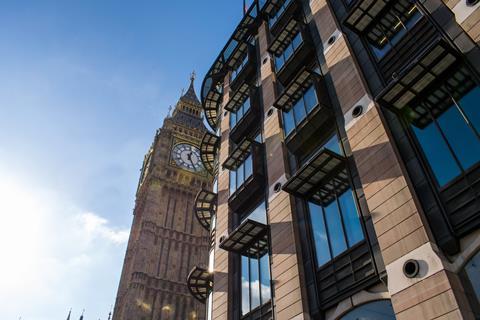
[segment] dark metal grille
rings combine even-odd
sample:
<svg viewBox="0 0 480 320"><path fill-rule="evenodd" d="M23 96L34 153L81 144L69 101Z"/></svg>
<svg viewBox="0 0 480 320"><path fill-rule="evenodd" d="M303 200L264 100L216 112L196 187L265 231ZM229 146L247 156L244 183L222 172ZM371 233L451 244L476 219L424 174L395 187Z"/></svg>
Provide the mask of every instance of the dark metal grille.
<svg viewBox="0 0 480 320"><path fill-rule="evenodd" d="M268 226L262 223L253 220L247 219L238 227L223 241L218 245L224 250L237 253L252 258L257 258L261 257L268 252Z"/></svg>
<svg viewBox="0 0 480 320"><path fill-rule="evenodd" d="M295 102L299 100L303 95L308 88L317 80L320 75L313 71L304 68L304 69L299 72L295 79L291 81L274 104L274 108L275 107L285 112L287 112L291 109Z"/></svg>
<svg viewBox="0 0 480 320"><path fill-rule="evenodd" d="M250 90L250 85L246 83L243 83L240 87L231 97L229 101L225 107L223 108L231 112L236 112L237 110L244 102L249 96Z"/></svg>
<svg viewBox="0 0 480 320"><path fill-rule="evenodd" d="M328 149L322 148L304 165L290 178L284 186L283 190L294 195L317 203L323 206L325 206L334 201L337 195L341 194L350 188L349 178L346 166L346 159L342 156Z"/></svg>
<svg viewBox="0 0 480 320"><path fill-rule="evenodd" d="M386 88L379 94L377 101L382 105L388 107L394 111L404 114L418 127L425 127L431 120L431 114L437 116L444 112L451 104L451 99L447 96L447 92L453 92L453 95L460 97L467 92L475 85L472 79L468 75L468 71L463 67L458 65L458 59L452 48L447 44L442 41L437 41L423 52L417 60L412 63ZM430 111L427 110L426 103ZM430 88L434 88L433 92Z"/></svg>
<svg viewBox="0 0 480 320"><path fill-rule="evenodd" d="M270 16L271 15L279 9L285 1L286 0L267 0L261 9L262 13L263 13Z"/></svg>
<svg viewBox="0 0 480 320"><path fill-rule="evenodd" d="M187 278L187 286L190 292L193 296L195 298L204 304L208 298L208 294L212 291L213 287L213 278L212 274L205 269L197 266L195 266L190 272Z"/></svg>
<svg viewBox="0 0 480 320"><path fill-rule="evenodd" d="M212 217L215 213L217 208L217 194L203 189L197 194L195 201L195 213L197 218L200 223L205 229L209 231L211 226L211 221Z"/></svg>
<svg viewBox="0 0 480 320"><path fill-rule="evenodd" d="M361 33L371 24L388 4L394 0L361 0L357 2L355 7L351 9L351 13L347 17L344 23L356 32Z"/></svg>
<svg viewBox="0 0 480 320"><path fill-rule="evenodd" d="M252 144L257 143L255 142L249 138L244 138L237 146L234 150L225 161L223 164L223 167L229 170L234 170L238 168L245 160L249 155L251 151Z"/></svg>
<svg viewBox="0 0 480 320"><path fill-rule="evenodd" d="M220 138L214 134L209 132L206 132L202 140L200 147L201 159L204 166L212 175L215 175L218 169L218 150Z"/></svg>
<svg viewBox="0 0 480 320"><path fill-rule="evenodd" d="M367 32L367 37L371 42L373 44L379 48L383 48L394 35L402 30L403 28L402 24L408 21L413 14L418 10L415 4L407 0L398 0L391 3L385 11L384 13L378 16Z"/></svg>
<svg viewBox="0 0 480 320"><path fill-rule="evenodd" d="M203 106L207 122L211 127L215 130L217 126L217 121L219 113L220 104L223 96L223 87L221 87L221 82L217 85L213 86L209 90L204 100Z"/></svg>
<svg viewBox="0 0 480 320"><path fill-rule="evenodd" d="M297 34L300 30L300 22L292 18L285 27L274 40L270 46L268 50L270 52L277 56L280 56L288 45L290 44L292 40Z"/></svg>

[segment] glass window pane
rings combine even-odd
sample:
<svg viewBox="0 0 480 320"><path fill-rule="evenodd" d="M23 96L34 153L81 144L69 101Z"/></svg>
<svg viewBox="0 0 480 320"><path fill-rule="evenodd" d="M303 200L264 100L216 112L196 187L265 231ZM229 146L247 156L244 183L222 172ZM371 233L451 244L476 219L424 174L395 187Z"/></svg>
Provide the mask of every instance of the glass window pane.
<svg viewBox="0 0 480 320"><path fill-rule="evenodd" d="M479 133L480 131L480 112L479 108L480 94L480 87L477 86L461 99L459 103L464 112L472 124Z"/></svg>
<svg viewBox="0 0 480 320"><path fill-rule="evenodd" d="M247 219L248 219L259 222L265 224L267 223L266 218L266 211L265 202L263 202L249 214L245 217L242 222Z"/></svg>
<svg viewBox="0 0 480 320"><path fill-rule="evenodd" d="M478 303L480 303L480 253L477 253L465 266L465 271L467 275L469 281L472 287Z"/></svg>
<svg viewBox="0 0 480 320"><path fill-rule="evenodd" d="M324 208L325 212L325 218L333 257L335 257L346 250L347 247L342 227L342 223L337 203L338 202L334 201Z"/></svg>
<svg viewBox="0 0 480 320"><path fill-rule="evenodd" d="M337 134L335 134L325 143L324 148L328 149L337 153L338 154L343 155L343 153L340 147L340 145Z"/></svg>
<svg viewBox="0 0 480 320"><path fill-rule="evenodd" d="M237 173L237 188L239 188L244 182L244 163L242 163L238 168L236 171Z"/></svg>
<svg viewBox="0 0 480 320"><path fill-rule="evenodd" d="M423 150L427 160L440 186L444 185L461 173L461 172L450 152L447 146L435 124L431 123L426 127L422 129L413 126L413 130Z"/></svg>
<svg viewBox="0 0 480 320"><path fill-rule="evenodd" d="M300 123L306 116L306 112L303 99L298 100L293 107L293 111L295 116L296 125L300 124Z"/></svg>
<svg viewBox="0 0 480 320"><path fill-rule="evenodd" d="M291 44L287 46L283 54L285 61L286 61L290 58L294 51L293 47L291 45Z"/></svg>
<svg viewBox="0 0 480 320"><path fill-rule="evenodd" d="M247 158L244 163L245 169L245 180L247 180L253 173L253 164L252 155L250 154Z"/></svg>
<svg viewBox="0 0 480 320"><path fill-rule="evenodd" d="M284 64L284 60L283 55L279 57L275 57L275 66L277 71L281 69L282 68Z"/></svg>
<svg viewBox="0 0 480 320"><path fill-rule="evenodd" d="M438 122L453 150L465 170L477 163L480 158L480 142L474 132L468 126L461 114L456 106L452 106L444 113L439 117Z"/></svg>
<svg viewBox="0 0 480 320"><path fill-rule="evenodd" d="M381 300L364 304L356 308L352 311L341 317L341 320L357 320L361 319L376 320L394 320L396 319L394 311L390 300Z"/></svg>
<svg viewBox="0 0 480 320"><path fill-rule="evenodd" d="M305 92L304 99L306 107L308 113L310 113L312 109L316 106L317 106L317 98L314 86L313 85Z"/></svg>
<svg viewBox="0 0 480 320"><path fill-rule="evenodd" d="M247 98L244 103L243 105L244 113L245 114L250 108L250 98Z"/></svg>
<svg viewBox="0 0 480 320"><path fill-rule="evenodd" d="M250 312L250 302L249 281L249 267L248 258L242 255L241 260L241 289L242 311L242 315L244 315Z"/></svg>
<svg viewBox="0 0 480 320"><path fill-rule="evenodd" d="M236 113L231 112L230 115L230 127L233 128L236 124L236 117L237 117Z"/></svg>
<svg viewBox="0 0 480 320"><path fill-rule="evenodd" d="M250 258L250 285L251 293L250 291L251 301L251 308L252 310L259 306L260 306L260 290L259 269L259 261L256 259Z"/></svg>
<svg viewBox="0 0 480 320"><path fill-rule="evenodd" d="M267 302L271 299L270 276L270 267L269 256L270 255L266 254L261 258L260 259L260 267L261 289L261 294L262 304L263 304Z"/></svg>
<svg viewBox="0 0 480 320"><path fill-rule="evenodd" d="M291 112L283 112L284 125L285 135L287 136L292 132L295 127L294 119L292 110Z"/></svg>
<svg viewBox="0 0 480 320"><path fill-rule="evenodd" d="M229 174L230 188L229 186L230 191L230 195L234 193L236 190L236 171L230 171Z"/></svg>
<svg viewBox="0 0 480 320"><path fill-rule="evenodd" d="M299 31L292 41L292 46L295 50L301 45L302 41L302 36L300 32Z"/></svg>
<svg viewBox="0 0 480 320"><path fill-rule="evenodd" d="M322 207L312 203L308 203L313 234L314 239L315 243L315 247L318 267L331 260L331 257L329 249L328 238L324 221L323 216Z"/></svg>
<svg viewBox="0 0 480 320"><path fill-rule="evenodd" d="M353 193L351 189L349 189L340 196L339 199L340 206L342 213L345 229L346 234L349 247L351 247L364 239L364 236L355 202L354 203Z"/></svg>

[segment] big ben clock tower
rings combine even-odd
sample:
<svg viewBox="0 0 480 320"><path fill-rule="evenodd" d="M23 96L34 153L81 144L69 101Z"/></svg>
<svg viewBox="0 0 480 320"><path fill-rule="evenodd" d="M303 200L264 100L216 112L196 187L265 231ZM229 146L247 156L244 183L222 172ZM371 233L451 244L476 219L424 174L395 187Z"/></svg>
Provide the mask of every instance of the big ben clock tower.
<svg viewBox="0 0 480 320"><path fill-rule="evenodd" d="M189 293L185 280L193 266L203 263L208 250L208 234L195 219L193 211L195 196L203 188L210 188L212 178L203 167L200 157L199 146L206 129L203 123L201 105L194 91L194 74L192 74L190 87L180 98L171 116L166 117L162 128L158 129L153 143L144 160L137 192L132 226L114 309L113 320L130 320L205 319L204 305L195 300Z"/></svg>

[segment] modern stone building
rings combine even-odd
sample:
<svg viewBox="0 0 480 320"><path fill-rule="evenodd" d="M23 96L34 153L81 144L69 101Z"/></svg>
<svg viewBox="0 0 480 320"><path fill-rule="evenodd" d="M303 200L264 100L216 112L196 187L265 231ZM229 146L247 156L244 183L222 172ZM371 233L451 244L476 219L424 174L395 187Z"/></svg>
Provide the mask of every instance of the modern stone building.
<svg viewBox="0 0 480 320"><path fill-rule="evenodd" d="M208 253L209 244L208 233L198 223L193 213L194 200L200 189L211 188L212 178L204 168L200 159L199 146L206 129L203 123L201 105L194 91L192 75L190 87L177 104L172 115L165 119L163 126L157 132L153 143L145 158L137 191L133 222L113 315L113 320L174 319L182 320L205 319L205 306L193 298L189 292L185 282L188 273L193 266L200 264Z"/></svg>
<svg viewBox="0 0 480 320"><path fill-rule="evenodd" d="M248 319L480 319L480 275L480 77L480 5L478 1L448 0L259 0L253 2L205 77L201 91L203 109L211 130L202 141L202 159L216 179L214 190L197 199L197 214L212 236L208 269L196 268L186 280L195 296L207 304L207 319L223 320Z"/></svg>

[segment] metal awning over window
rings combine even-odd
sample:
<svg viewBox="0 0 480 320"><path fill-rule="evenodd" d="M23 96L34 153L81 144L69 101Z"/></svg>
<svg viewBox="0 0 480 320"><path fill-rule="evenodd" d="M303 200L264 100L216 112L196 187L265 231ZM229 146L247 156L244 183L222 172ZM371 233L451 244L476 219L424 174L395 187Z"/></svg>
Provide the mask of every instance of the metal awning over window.
<svg viewBox="0 0 480 320"><path fill-rule="evenodd" d="M204 166L212 175L215 175L218 169L218 150L220 141L220 137L219 137L212 133L207 131L203 137L200 147L201 159Z"/></svg>
<svg viewBox="0 0 480 320"><path fill-rule="evenodd" d="M210 230L212 216L216 213L217 205L217 194L203 189L197 194L195 201L195 213L197 218L200 223L206 230Z"/></svg>
<svg viewBox="0 0 480 320"><path fill-rule="evenodd" d="M248 39L250 36L250 31L254 29L256 21L259 21L257 4L255 1L237 27L229 40L213 64L203 82L201 92L202 102L206 119L211 128L215 131L217 127L217 121L222 100L223 94L223 79L228 69L234 67L248 50Z"/></svg>
<svg viewBox="0 0 480 320"><path fill-rule="evenodd" d="M270 46L268 50L271 53L279 57L284 51L286 47L290 44L292 40L297 34L300 30L300 22L292 18L286 25L285 27L274 40Z"/></svg>
<svg viewBox="0 0 480 320"><path fill-rule="evenodd" d="M278 98L273 106L283 111L288 112L292 107L295 102L302 97L304 93L320 76L319 74L313 71L306 69L302 69L298 74L289 84L283 91L279 98Z"/></svg>
<svg viewBox="0 0 480 320"><path fill-rule="evenodd" d="M193 296L195 298L204 304L208 298L208 294L212 291L213 287L213 278L212 274L205 269L197 266L195 266L190 272L187 278L187 286L190 292Z"/></svg>
<svg viewBox="0 0 480 320"><path fill-rule="evenodd" d="M426 102L430 105L431 112L434 115L440 114L451 105L451 99L448 99L447 92L460 96L472 88L474 84L472 79L468 76L468 72L460 64L457 55L451 47L440 39L429 47L401 73L397 77L394 81L381 92L377 98L377 100L381 105L389 108L395 112L399 112L405 115L419 126L429 123L430 116L423 103Z"/></svg>
<svg viewBox="0 0 480 320"><path fill-rule="evenodd" d="M279 9L285 1L286 0L266 0L262 7L260 9L264 14L271 15Z"/></svg>
<svg viewBox="0 0 480 320"><path fill-rule="evenodd" d="M359 0L355 5L350 11L350 13L345 20L344 24L351 28L354 31L358 33L363 33L367 28L381 13L383 9L385 9L390 2L399 1L397 0ZM407 0L399 0L400 2L409 1Z"/></svg>
<svg viewBox="0 0 480 320"><path fill-rule="evenodd" d="M268 226L262 223L253 220L247 219L228 236L219 246L224 250L236 253L253 258L259 258L268 252L269 245L268 244Z"/></svg>
<svg viewBox="0 0 480 320"><path fill-rule="evenodd" d="M239 107L243 104L245 100L249 97L250 93L250 85L244 82L236 92L234 92L226 106L223 108L231 112L236 112Z"/></svg>
<svg viewBox="0 0 480 320"><path fill-rule="evenodd" d="M321 205L327 205L333 201L336 197L346 191L350 186L348 174L346 166L346 159L342 156L328 149L324 148L320 150L287 181L283 188L287 192L296 196L313 201Z"/></svg>
<svg viewBox="0 0 480 320"><path fill-rule="evenodd" d="M234 150L228 157L223 164L223 168L230 170L234 170L238 168L252 152L252 145L258 143L247 137L240 142Z"/></svg>
<svg viewBox="0 0 480 320"><path fill-rule="evenodd" d="M206 119L208 123L213 130L216 130L217 126L217 122L221 103L223 98L223 82L219 79L224 75L218 74L214 77L210 76L205 79L202 86L202 96L203 107Z"/></svg>

